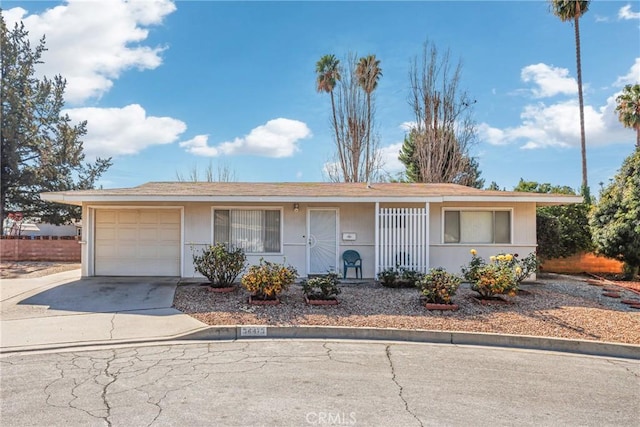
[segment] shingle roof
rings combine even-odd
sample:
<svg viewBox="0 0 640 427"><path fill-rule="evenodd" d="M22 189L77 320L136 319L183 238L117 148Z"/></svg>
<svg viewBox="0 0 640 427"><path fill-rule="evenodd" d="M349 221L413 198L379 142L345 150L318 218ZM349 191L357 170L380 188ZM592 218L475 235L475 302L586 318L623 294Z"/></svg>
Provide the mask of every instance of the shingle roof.
<svg viewBox="0 0 640 427"><path fill-rule="evenodd" d="M216 201L227 200L278 201L321 199L328 201L343 201L347 200L360 201L409 201L437 201L432 199L470 200L480 198L489 201L510 201L516 199L520 201L535 201L542 204L571 203L579 201L579 196L482 190L454 184L392 183L375 183L368 185L364 183L289 182L285 183L267 183L173 182L151 182L132 188L102 189L71 191L52 193L43 193L43 199L65 203L74 203L90 201L158 201L162 199L166 201Z"/></svg>

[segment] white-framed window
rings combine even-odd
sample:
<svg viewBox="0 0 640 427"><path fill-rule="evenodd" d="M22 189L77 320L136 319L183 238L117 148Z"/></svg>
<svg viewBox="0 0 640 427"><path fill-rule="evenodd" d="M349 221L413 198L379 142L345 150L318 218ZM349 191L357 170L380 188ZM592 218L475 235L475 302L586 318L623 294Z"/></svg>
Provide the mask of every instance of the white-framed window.
<svg viewBox="0 0 640 427"><path fill-rule="evenodd" d="M221 243L229 244L232 248L241 248L248 254L281 253L282 227L282 210L277 208L260 209L256 208L238 209L222 209L214 208L213 213L213 238L214 244Z"/></svg>
<svg viewBox="0 0 640 427"><path fill-rule="evenodd" d="M445 209L443 212L443 243L448 244L465 244L469 243L500 244L510 244L512 240L511 236L512 210L508 209L485 209L481 210L467 209Z"/></svg>

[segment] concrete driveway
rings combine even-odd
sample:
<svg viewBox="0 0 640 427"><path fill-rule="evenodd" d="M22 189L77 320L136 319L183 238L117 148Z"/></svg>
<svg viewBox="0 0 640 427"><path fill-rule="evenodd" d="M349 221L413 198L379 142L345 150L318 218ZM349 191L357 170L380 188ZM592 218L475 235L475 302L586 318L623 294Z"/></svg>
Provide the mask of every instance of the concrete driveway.
<svg viewBox="0 0 640 427"><path fill-rule="evenodd" d="M178 278L144 277L140 278L106 277L81 279L78 270L32 279L12 279L2 280L0 288L0 352L53 348L102 343L140 342L171 338L206 327L204 324L171 307Z"/></svg>

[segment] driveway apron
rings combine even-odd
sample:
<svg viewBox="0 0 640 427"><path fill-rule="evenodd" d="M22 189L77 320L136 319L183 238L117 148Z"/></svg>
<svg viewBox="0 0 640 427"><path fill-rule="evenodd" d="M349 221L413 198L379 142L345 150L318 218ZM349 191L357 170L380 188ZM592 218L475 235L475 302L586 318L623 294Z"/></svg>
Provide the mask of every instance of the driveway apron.
<svg viewBox="0 0 640 427"><path fill-rule="evenodd" d="M3 280L0 289L1 302L0 323L0 352L21 350L55 348L75 345L147 341L169 338L206 327L202 323L173 308L172 303L178 279L162 277L102 277L80 278L79 270L32 279L15 279Z"/></svg>

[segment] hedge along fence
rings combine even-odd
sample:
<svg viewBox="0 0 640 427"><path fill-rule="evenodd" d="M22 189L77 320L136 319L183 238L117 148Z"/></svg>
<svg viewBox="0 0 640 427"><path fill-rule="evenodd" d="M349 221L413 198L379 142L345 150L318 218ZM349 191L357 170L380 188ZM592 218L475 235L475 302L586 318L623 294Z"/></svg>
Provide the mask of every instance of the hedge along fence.
<svg viewBox="0 0 640 427"><path fill-rule="evenodd" d="M584 273L584 272L596 274L601 273L609 273L618 274L623 272L623 263L614 259L596 255L592 253L581 253L565 258L557 258L543 261L541 265L541 271L548 272L571 274Z"/></svg>
<svg viewBox="0 0 640 427"><path fill-rule="evenodd" d="M1 236L0 241L0 259L3 261L44 261L67 262L80 262L81 258L81 247L78 236Z"/></svg>

